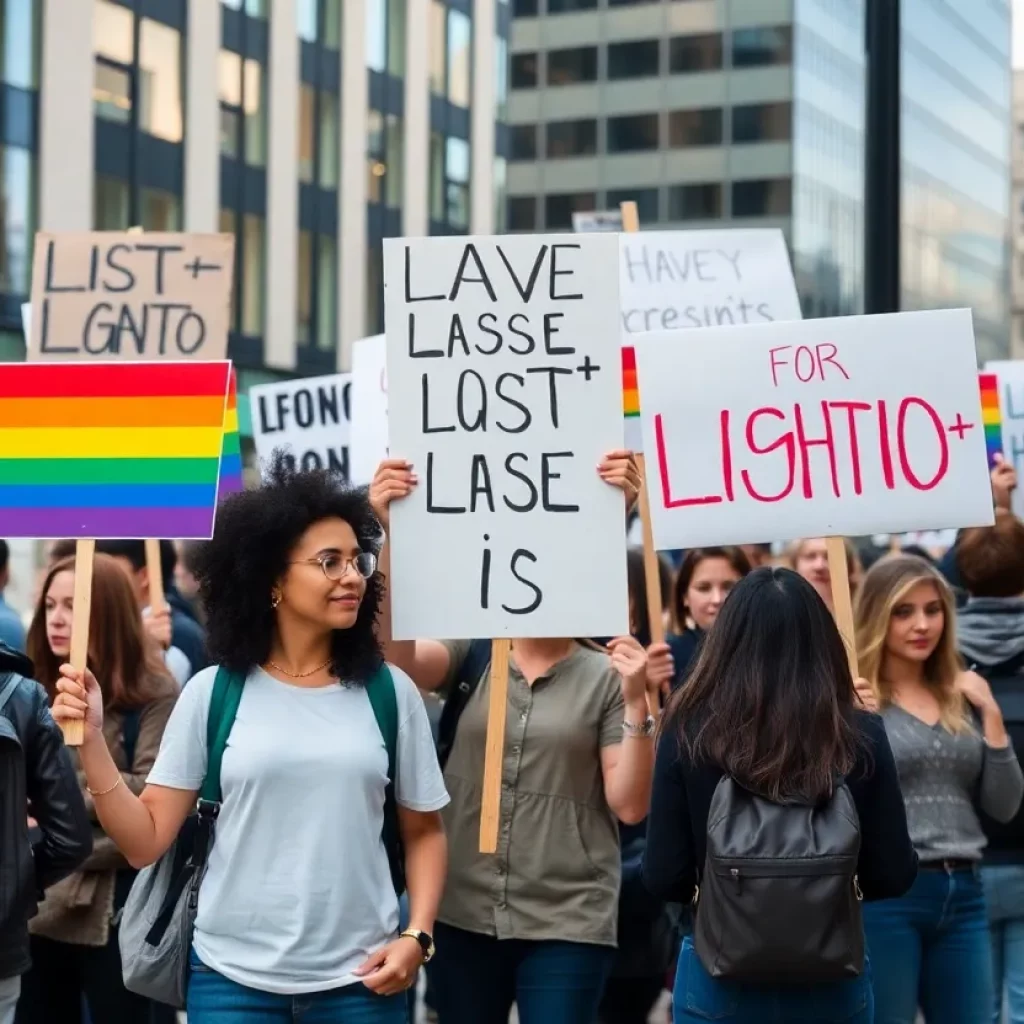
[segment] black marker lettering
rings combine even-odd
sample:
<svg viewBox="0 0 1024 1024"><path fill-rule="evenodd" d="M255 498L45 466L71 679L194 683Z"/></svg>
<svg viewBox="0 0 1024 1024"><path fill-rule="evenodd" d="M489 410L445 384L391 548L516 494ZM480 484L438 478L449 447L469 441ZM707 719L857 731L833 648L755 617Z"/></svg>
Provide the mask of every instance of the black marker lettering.
<svg viewBox="0 0 1024 1024"><path fill-rule="evenodd" d="M512 427L507 426L496 418L495 423L497 427L505 433L516 434L525 431L532 424L532 414L527 406L504 392L503 387L507 381L514 381L522 388L525 384L525 377L514 373L506 372L499 375L496 381L495 390L497 397L518 410L522 415L522 422L517 426Z"/></svg>
<svg viewBox="0 0 1024 1024"><path fill-rule="evenodd" d="M554 334L559 333L559 328L555 325L555 321L562 319L565 314L560 312L545 313L543 320L544 340L544 348L547 355L552 356L574 354L576 350L573 346L556 347L552 345L551 339Z"/></svg>
<svg viewBox="0 0 1024 1024"><path fill-rule="evenodd" d="M486 610L489 606L489 589L491 562L491 550L486 546L483 551L481 574L481 581L480 598L481 608ZM488 542L490 538L488 534L483 534L484 542Z"/></svg>
<svg viewBox="0 0 1024 1024"><path fill-rule="evenodd" d="M565 301L582 300L584 297L582 293L563 294L556 294L556 280L558 276L575 276L575 270L557 270L557 258L559 250L568 249L577 250L582 247L577 243L558 243L552 245L549 281L549 296L552 301Z"/></svg>
<svg viewBox="0 0 1024 1024"><path fill-rule="evenodd" d="M460 514L466 512L466 508L458 506L440 506L434 504L433 489L433 470L434 452L428 452L427 457L426 486L426 508L428 513L445 514Z"/></svg>
<svg viewBox="0 0 1024 1024"><path fill-rule="evenodd" d="M503 500L508 508L514 512L527 513L533 510L537 505L539 498L536 487L528 475L520 471L513 466L513 460L521 460L528 463L528 456L524 453L514 453L507 455L505 462L505 468L508 474L521 481L525 484L529 492L529 497L524 504L516 504L509 499L507 495L503 496Z"/></svg>
<svg viewBox="0 0 1024 1024"><path fill-rule="evenodd" d="M465 335L460 315L456 312L452 317L450 325L447 352L448 358L453 358L456 342L461 342L463 353L467 356L471 355L469 345Z"/></svg>
<svg viewBox="0 0 1024 1024"><path fill-rule="evenodd" d="M139 252L152 252L156 254L155 275L155 290L157 295L162 295L164 290L164 258L167 253L184 251L184 247L179 245L136 244L135 249Z"/></svg>
<svg viewBox="0 0 1024 1024"><path fill-rule="evenodd" d="M492 326L488 326L488 324L497 325L497 316L492 312L485 312L478 317L477 325L481 331L495 339L494 347L489 349L482 346L478 343L475 344L475 348L480 354L487 355L493 355L500 351L503 340L502 334Z"/></svg>
<svg viewBox="0 0 1024 1024"><path fill-rule="evenodd" d="M105 292L120 293L132 290L136 284L136 276L130 268L117 262L115 258L120 252L131 253L131 246L119 243L111 246L107 251L105 260L107 267L123 276L125 282L116 286L105 278L103 285ZM95 279L93 281L91 290L95 290ZM98 251L94 248L94 257L98 255Z"/></svg>
<svg viewBox="0 0 1024 1024"><path fill-rule="evenodd" d="M47 244L46 271L44 289L45 293L78 292L85 292L87 288L83 285L58 285L53 282L54 260L54 256L56 244L55 240L51 239Z"/></svg>
<svg viewBox="0 0 1024 1024"><path fill-rule="evenodd" d="M537 585L520 574L518 570L518 562L523 558L525 558L536 564L537 560L535 555L527 549L519 548L513 554L510 560L510 570L515 578L533 591L535 596L530 604L521 608L514 608L504 604L501 606L508 614L524 615L529 614L536 610L541 604L543 597L541 590Z"/></svg>
<svg viewBox="0 0 1024 1024"><path fill-rule="evenodd" d="M510 352L516 355L528 355L532 353L536 346L534 338L529 334L519 329L516 325L516 321L522 320L528 327L529 323L528 317L521 313L516 313L509 318L508 325L510 332L515 335L524 339L527 343L525 348L516 348L509 342L508 347Z"/></svg>
<svg viewBox="0 0 1024 1024"><path fill-rule="evenodd" d="M443 293L434 295L416 296L412 296L411 277L411 248L407 245L404 249L404 281L405 303L428 301L443 301L446 297ZM410 332L410 355L413 355L411 344L411 329ZM410 312L410 321L414 315Z"/></svg>
<svg viewBox="0 0 1024 1024"><path fill-rule="evenodd" d="M559 425L558 410L558 399L556 381L556 377L560 375L572 375L573 370L562 367L528 367L526 371L529 374L538 374L545 373L549 374L549 408L552 426L558 429Z"/></svg>
<svg viewBox="0 0 1024 1024"><path fill-rule="evenodd" d="M445 426L432 427L429 422L429 390L428 373L421 373L421 390L422 404L421 408L422 418L422 424L421 429L423 434L454 432L456 428L454 424Z"/></svg>
<svg viewBox="0 0 1024 1024"><path fill-rule="evenodd" d="M460 425L466 432L487 431L487 388L482 376L474 370L466 369L460 375L457 390L457 414ZM466 384L469 379L476 382L479 399L479 407L476 412L476 419L471 424L467 418L467 411Z"/></svg>
<svg viewBox="0 0 1024 1024"><path fill-rule="evenodd" d="M496 249L506 268L520 296L524 302L530 302L548 247L546 243L540 248L531 270L525 289L521 284L514 270L500 245L496 245Z"/></svg>
<svg viewBox="0 0 1024 1024"><path fill-rule="evenodd" d="M471 478L470 512L476 512L478 508L477 497L482 495L485 499L490 512L495 512L493 492L486 456L482 454L474 454L472 459Z"/></svg>
<svg viewBox="0 0 1024 1024"><path fill-rule="evenodd" d="M552 470L550 464L551 460L563 458L573 458L575 453L568 451L559 452L543 453L541 457L541 474L542 506L545 511L560 513L580 511L580 506L573 504L554 504L551 499L550 488L551 481L561 479L561 474Z"/></svg>
<svg viewBox="0 0 1024 1024"><path fill-rule="evenodd" d="M448 298L450 302L456 301L461 286L465 283L478 283L484 286L492 302L497 302L496 294L477 251L476 246L472 243L468 243L465 247L457 270L455 280ZM478 277L466 277L467 264L471 255L481 276Z"/></svg>

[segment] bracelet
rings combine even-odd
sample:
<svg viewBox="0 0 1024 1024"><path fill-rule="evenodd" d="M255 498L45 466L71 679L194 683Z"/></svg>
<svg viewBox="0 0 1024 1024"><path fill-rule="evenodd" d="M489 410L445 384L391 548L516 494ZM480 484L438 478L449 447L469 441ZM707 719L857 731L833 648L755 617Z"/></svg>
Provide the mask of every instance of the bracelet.
<svg viewBox="0 0 1024 1024"><path fill-rule="evenodd" d="M87 785L86 789L89 795L95 798L109 794L123 782L123 778L119 773L116 780L108 789L100 791L95 791Z"/></svg>
<svg viewBox="0 0 1024 1024"><path fill-rule="evenodd" d="M647 738L653 736L656 729L656 721L653 716L648 715L644 722L638 724L627 721L623 721L622 726L624 735L629 737L638 738Z"/></svg>

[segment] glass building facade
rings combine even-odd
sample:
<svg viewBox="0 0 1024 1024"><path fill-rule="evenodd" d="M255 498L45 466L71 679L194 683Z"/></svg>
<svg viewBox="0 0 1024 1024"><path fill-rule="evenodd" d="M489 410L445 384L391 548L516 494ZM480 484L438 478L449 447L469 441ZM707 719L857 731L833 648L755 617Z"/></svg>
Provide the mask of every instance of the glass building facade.
<svg viewBox="0 0 1024 1024"><path fill-rule="evenodd" d="M1011 102L1011 12L1009 0L973 0L967 5L944 0L903 0L901 29L902 207L901 268L903 309L971 306L980 361L1007 356L1010 332L1009 283L1010 266Z"/></svg>

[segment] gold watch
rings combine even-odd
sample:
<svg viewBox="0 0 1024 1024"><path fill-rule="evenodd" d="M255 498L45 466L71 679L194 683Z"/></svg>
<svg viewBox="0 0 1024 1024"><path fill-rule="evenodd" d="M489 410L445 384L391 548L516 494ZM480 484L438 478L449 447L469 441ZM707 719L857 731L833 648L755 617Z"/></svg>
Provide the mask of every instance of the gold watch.
<svg viewBox="0 0 1024 1024"><path fill-rule="evenodd" d="M400 933L400 937L405 938L412 938L418 943L421 949L424 964L429 963L435 955L435 945L432 936L420 930L410 928Z"/></svg>

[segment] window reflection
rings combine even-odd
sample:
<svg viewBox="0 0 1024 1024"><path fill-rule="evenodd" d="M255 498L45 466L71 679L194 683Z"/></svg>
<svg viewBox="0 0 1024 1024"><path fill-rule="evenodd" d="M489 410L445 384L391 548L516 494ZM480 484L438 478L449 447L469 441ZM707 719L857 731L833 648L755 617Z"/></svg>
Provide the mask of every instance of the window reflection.
<svg viewBox="0 0 1024 1024"><path fill-rule="evenodd" d="M792 26L765 26L752 28L734 30L732 34L732 61L734 67L748 67L789 64L792 60Z"/></svg>
<svg viewBox="0 0 1024 1024"><path fill-rule="evenodd" d="M307 345L311 342L313 302L313 237L312 232L300 229L298 241L297 264L297 306L296 339L299 345Z"/></svg>
<svg viewBox="0 0 1024 1024"><path fill-rule="evenodd" d="M549 194L545 197L545 227L549 229L572 228L572 213L577 212L588 212L596 209L596 193L592 192Z"/></svg>
<svg viewBox="0 0 1024 1024"><path fill-rule="evenodd" d="M298 142L299 152L298 159L300 180L307 183L312 183L314 179L316 122L315 107L315 88L307 83L301 83L299 91L299 106L298 115L299 121Z"/></svg>
<svg viewBox="0 0 1024 1024"><path fill-rule="evenodd" d="M470 107L471 58L471 21L461 10L449 9L448 16L447 47L448 100L457 106Z"/></svg>
<svg viewBox="0 0 1024 1024"><path fill-rule="evenodd" d="M143 187L140 191L140 224L146 231L172 232L181 230L181 205L180 198L174 194L166 191Z"/></svg>
<svg viewBox="0 0 1024 1024"><path fill-rule="evenodd" d="M41 0L3 0L0 4L0 76L7 84L26 89L36 88L38 84L38 64Z"/></svg>
<svg viewBox="0 0 1024 1024"><path fill-rule="evenodd" d="M139 125L143 131L171 142L182 141L183 128L180 32L148 18L143 18L140 25L139 52Z"/></svg>
<svg viewBox="0 0 1024 1024"><path fill-rule="evenodd" d="M470 215L470 188L469 184L470 166L470 147L468 141L454 137L447 138L446 154L447 204L446 209L448 226L468 231Z"/></svg>
<svg viewBox="0 0 1024 1024"><path fill-rule="evenodd" d="M340 150L339 97L335 94L323 89L320 94L319 130L319 183L321 187L336 188L338 184Z"/></svg>
<svg viewBox="0 0 1024 1024"><path fill-rule="evenodd" d="M318 234L317 336L316 343L318 348L332 352L337 346L337 261L335 240L328 235Z"/></svg>
<svg viewBox="0 0 1024 1024"><path fill-rule="evenodd" d="M97 175L94 186L94 211L93 222L97 230L123 230L129 227L129 213L130 197L128 183L118 179Z"/></svg>
<svg viewBox="0 0 1024 1024"><path fill-rule="evenodd" d="M219 57L220 149L222 155L233 158L243 158L250 166L264 166L266 157L266 102L263 70L258 61L250 58L244 59L233 51L221 50Z"/></svg>
<svg viewBox="0 0 1024 1024"><path fill-rule="evenodd" d="M296 0L296 9L297 31L300 39L310 42L317 42L317 16L318 0Z"/></svg>
<svg viewBox="0 0 1024 1024"><path fill-rule="evenodd" d="M431 92L444 96L446 90L447 14L447 6L440 0L432 0L430 11L429 36L429 75Z"/></svg>
<svg viewBox="0 0 1024 1024"><path fill-rule="evenodd" d="M220 0L224 6L237 11L241 11L251 16L265 18L268 13L268 8L269 0Z"/></svg>
<svg viewBox="0 0 1024 1024"><path fill-rule="evenodd" d="M383 72L387 70L388 59L387 16L386 0L367 0L366 11L366 41L367 65L372 70Z"/></svg>
<svg viewBox="0 0 1024 1024"><path fill-rule="evenodd" d="M3 172L3 202L0 208L0 231L3 243L0 253L0 292L18 295L28 295L31 288L31 255L36 223L36 192L34 159L29 150L9 146L0 148Z"/></svg>

